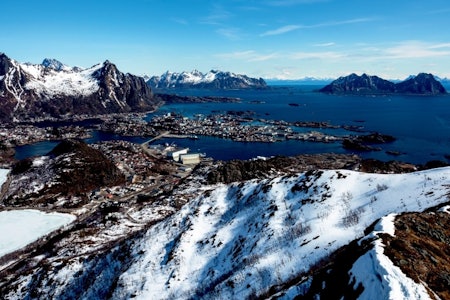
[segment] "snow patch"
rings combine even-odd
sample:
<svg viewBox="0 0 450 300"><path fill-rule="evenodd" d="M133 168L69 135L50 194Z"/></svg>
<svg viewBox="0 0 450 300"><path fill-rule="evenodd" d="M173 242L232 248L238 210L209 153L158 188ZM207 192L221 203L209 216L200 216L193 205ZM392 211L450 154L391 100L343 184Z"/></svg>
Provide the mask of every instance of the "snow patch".
<svg viewBox="0 0 450 300"><path fill-rule="evenodd" d="M450 214L450 205L448 205L443 207L438 211L448 213Z"/></svg>
<svg viewBox="0 0 450 300"><path fill-rule="evenodd" d="M55 213L46 213L36 210L15 210L11 211L0 211L0 232L2 233L0 236L0 256L1 256L19 249L47 234L75 220L75 216L69 214Z"/></svg>
<svg viewBox="0 0 450 300"><path fill-rule="evenodd" d="M7 181L7 177L10 171L9 169L0 169L0 187Z"/></svg>

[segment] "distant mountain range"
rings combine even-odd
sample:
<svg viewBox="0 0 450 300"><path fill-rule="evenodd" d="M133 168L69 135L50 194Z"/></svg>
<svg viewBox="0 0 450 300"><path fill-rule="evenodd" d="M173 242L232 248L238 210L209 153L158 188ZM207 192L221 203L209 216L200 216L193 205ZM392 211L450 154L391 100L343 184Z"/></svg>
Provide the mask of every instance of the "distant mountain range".
<svg viewBox="0 0 450 300"><path fill-rule="evenodd" d="M75 67L69 67L54 59L45 59L41 64L19 63L0 52L0 120L8 121L39 117L58 117L79 114L100 114L154 110L160 102L153 94L151 89L145 82L143 78L129 74L125 74L119 71L113 63L106 61L86 69Z"/></svg>
<svg viewBox="0 0 450 300"><path fill-rule="evenodd" d="M245 75L237 74L229 72L225 72L216 70L212 70L206 73L195 70L194 71L177 73L167 71L160 76L153 76L146 82L151 88L166 89L198 88L205 89L264 89L268 87L263 78L252 78Z"/></svg>
<svg viewBox="0 0 450 300"><path fill-rule="evenodd" d="M416 76L412 76L403 81L395 83L381 78L377 76L371 76L364 74L360 76L353 73L348 76L338 78L320 90L320 92L334 94L411 94L428 95L447 94L446 90L440 82L431 74L421 73Z"/></svg>

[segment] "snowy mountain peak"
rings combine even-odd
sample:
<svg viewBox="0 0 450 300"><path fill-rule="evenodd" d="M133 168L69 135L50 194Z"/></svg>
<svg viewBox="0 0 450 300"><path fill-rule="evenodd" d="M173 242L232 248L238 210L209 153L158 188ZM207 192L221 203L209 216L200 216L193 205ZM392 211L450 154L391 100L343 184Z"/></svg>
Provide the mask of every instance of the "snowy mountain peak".
<svg viewBox="0 0 450 300"><path fill-rule="evenodd" d="M15 61L2 54L0 58L0 98L9 104L1 107L0 116L6 120L16 118L15 115L38 116L50 114L50 116L61 117L61 110L71 114L75 113L92 114L98 114L116 112L124 112L145 109L149 110L154 108L154 99L151 90L142 78L133 75L120 72L114 64L107 60L104 62L85 69L76 67L72 68L65 65L57 60L46 58L41 64L21 63ZM89 102L89 105L81 105L85 101ZM46 105L40 105L42 101L46 101Z"/></svg>
<svg viewBox="0 0 450 300"><path fill-rule="evenodd" d="M45 58L41 64L45 67L48 68L52 69L56 71L60 71L70 69L69 67L59 61L55 59Z"/></svg>
<svg viewBox="0 0 450 300"><path fill-rule="evenodd" d="M152 76L147 82L152 88L195 88L218 89L237 89L260 88L266 88L267 86L265 82L262 78L251 78L245 75L242 75L229 72L225 72L217 70L212 70L206 73L203 73L197 70L194 70L190 72L185 71L180 73L178 73L167 71L160 76Z"/></svg>

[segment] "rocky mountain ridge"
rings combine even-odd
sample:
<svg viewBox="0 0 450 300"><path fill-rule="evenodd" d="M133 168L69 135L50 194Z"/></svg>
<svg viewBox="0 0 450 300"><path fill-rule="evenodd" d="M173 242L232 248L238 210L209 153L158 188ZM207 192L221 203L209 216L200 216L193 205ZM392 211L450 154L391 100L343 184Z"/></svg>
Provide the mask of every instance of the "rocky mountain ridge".
<svg viewBox="0 0 450 300"><path fill-rule="evenodd" d="M220 89L263 89L268 87L263 78L252 78L245 75L237 74L229 72L225 72L216 70L212 70L206 73L203 73L195 69L194 71L177 73L168 71L160 76L153 76L146 82L153 88L163 89L182 88Z"/></svg>
<svg viewBox="0 0 450 300"><path fill-rule="evenodd" d="M154 96L152 91L143 78L129 74L125 74L119 71L113 63L106 61L86 69L75 67L71 68L53 59L45 59L42 64L20 63L0 53L0 119L4 121L21 120L39 117L57 117L80 114L86 114L90 115L153 110L160 104L160 100Z"/></svg>
<svg viewBox="0 0 450 300"><path fill-rule="evenodd" d="M377 76L371 76L366 74L358 75L353 73L347 76L338 78L326 86L319 90L320 92L334 94L404 94L427 95L438 95L447 93L443 86L432 74L420 73L416 76L411 77L403 81L396 83L383 79Z"/></svg>

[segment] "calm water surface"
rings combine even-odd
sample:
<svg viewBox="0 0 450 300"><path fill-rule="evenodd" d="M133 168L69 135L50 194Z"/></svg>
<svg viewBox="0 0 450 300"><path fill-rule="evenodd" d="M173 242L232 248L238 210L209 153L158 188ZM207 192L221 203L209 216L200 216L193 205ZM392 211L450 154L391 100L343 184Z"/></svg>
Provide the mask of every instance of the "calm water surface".
<svg viewBox="0 0 450 300"><path fill-rule="evenodd" d="M378 132L395 136L398 140L391 144L383 145L383 149L404 153L396 157L388 155L385 151L364 153L357 153L365 157L369 157L385 160L395 159L415 163L422 163L434 159L446 160L445 155L450 155L450 96L345 96L325 95L313 91L314 87L300 86L286 86L266 90L238 91L180 90L175 93L182 95L211 96L223 96L241 98L241 103L222 103L176 104L165 105L155 113L147 116L148 121L155 114L163 114L169 112L177 112L187 116L198 114L208 114L219 111L254 111L257 118L292 121L325 121L338 125L362 125L366 132ZM197 140L163 139L159 142L174 142L179 145L189 147L193 151L203 152L216 159L227 160L236 158L246 159L258 156L287 155L330 152L339 153L353 153L343 149L339 143L326 144L295 141L288 141L276 143L241 143L209 137L201 137ZM42 155L49 151L56 144L51 142L44 142L18 148L16 157L21 158L33 155ZM130 138L101 133L97 133L87 142L94 142L102 140L124 139L135 142L143 142L145 138ZM335 132L342 135L342 129ZM299 106L290 106L293 102ZM327 130L328 134L334 131Z"/></svg>

